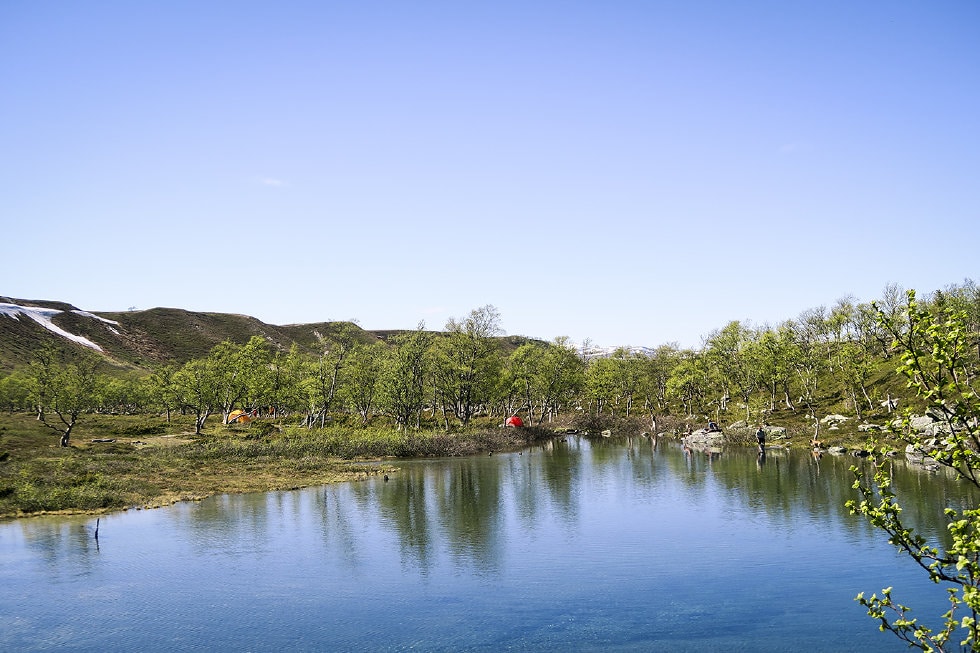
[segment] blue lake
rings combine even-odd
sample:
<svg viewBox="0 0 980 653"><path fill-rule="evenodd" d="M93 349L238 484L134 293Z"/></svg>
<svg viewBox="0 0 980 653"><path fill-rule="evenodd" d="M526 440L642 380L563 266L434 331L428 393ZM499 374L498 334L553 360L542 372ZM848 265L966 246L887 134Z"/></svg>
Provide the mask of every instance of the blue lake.
<svg viewBox="0 0 980 653"><path fill-rule="evenodd" d="M406 462L389 478L288 492L220 496L198 503L102 516L95 541L96 517L44 517L0 524L0 650L182 651L908 651L867 616L853 596L895 586L895 598L916 608L915 615L930 622L947 609L945 593L860 518L848 515L842 503L853 495L850 467L859 459L772 450L761 461L750 448L714 454L686 450L678 443L645 439L568 439L514 454ZM942 507L965 500L965 490L956 480L895 465L898 490L908 497L907 515L930 533L943 532Z"/></svg>

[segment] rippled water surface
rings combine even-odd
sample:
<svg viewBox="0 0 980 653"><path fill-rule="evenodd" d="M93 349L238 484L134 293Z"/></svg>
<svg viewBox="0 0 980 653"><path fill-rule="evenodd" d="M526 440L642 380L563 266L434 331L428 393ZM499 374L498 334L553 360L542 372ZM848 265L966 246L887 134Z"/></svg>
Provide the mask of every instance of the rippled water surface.
<svg viewBox="0 0 980 653"><path fill-rule="evenodd" d="M405 463L390 478L289 492L217 497L203 502L102 516L96 542L94 518L41 518L0 524L0 650L445 651L907 651L894 636L880 633L853 596L894 585L896 598L915 607L923 619L946 610L944 593L857 517L848 516L842 504L851 494L853 458L814 457L808 452L771 451L761 461L751 449L709 454L643 438L589 440L573 438L521 453ZM907 515L931 532L942 532L942 506L964 500L962 488L950 478L899 469L897 486L907 495Z"/></svg>

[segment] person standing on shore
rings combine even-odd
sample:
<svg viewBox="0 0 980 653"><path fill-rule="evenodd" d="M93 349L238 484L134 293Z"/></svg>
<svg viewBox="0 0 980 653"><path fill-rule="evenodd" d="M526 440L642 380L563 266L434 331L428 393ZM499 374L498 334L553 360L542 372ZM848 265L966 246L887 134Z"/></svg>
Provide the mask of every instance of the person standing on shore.
<svg viewBox="0 0 980 653"><path fill-rule="evenodd" d="M764 429L763 425L760 425L758 431L756 432L756 436L760 452L763 451L765 447L765 443L766 433Z"/></svg>

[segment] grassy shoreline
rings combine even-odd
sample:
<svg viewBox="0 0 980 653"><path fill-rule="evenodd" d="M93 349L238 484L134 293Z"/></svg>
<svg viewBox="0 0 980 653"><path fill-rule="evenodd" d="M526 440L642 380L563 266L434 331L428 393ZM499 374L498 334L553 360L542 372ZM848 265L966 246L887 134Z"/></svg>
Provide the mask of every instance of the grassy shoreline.
<svg viewBox="0 0 980 653"><path fill-rule="evenodd" d="M461 431L449 433L432 425L428 429L399 431L390 428L337 425L311 430L282 421L258 420L246 425L224 426L214 419L201 435L194 434L193 417L174 415L172 421L157 416L86 415L76 428L69 448L58 447L58 436L27 413L0 413L0 521L46 514L97 514L132 509L155 508L183 501L194 501L218 494L276 491L366 479L373 475L396 473L396 461L432 457L461 456L518 449L556 437L555 424L547 428L504 429L490 419ZM580 418L573 426L595 434L607 429L618 435L638 435L651 425L637 418ZM776 447L811 447L811 436L801 424L786 423L786 433L769 441ZM726 430L726 443L736 446L755 446L754 427L732 428ZM838 432L825 445L843 444L851 451L867 438L862 433ZM657 430L680 434L687 426L686 421L664 419Z"/></svg>
<svg viewBox="0 0 980 653"><path fill-rule="evenodd" d="M472 455L483 452L516 449L556 435L547 429L510 429L479 427L458 434L439 431L401 432L384 428L359 428L333 426L317 431L263 421L246 426L224 426L216 423L200 435L193 434L192 422L176 416L170 424L160 418L124 416L91 416L75 430L70 448L60 448L57 436L26 414L1 414L0 423L0 521L49 514L97 514L132 509L155 508L183 501L194 501L218 494L289 490L338 482L362 480L374 475L398 471L392 461L411 458Z"/></svg>

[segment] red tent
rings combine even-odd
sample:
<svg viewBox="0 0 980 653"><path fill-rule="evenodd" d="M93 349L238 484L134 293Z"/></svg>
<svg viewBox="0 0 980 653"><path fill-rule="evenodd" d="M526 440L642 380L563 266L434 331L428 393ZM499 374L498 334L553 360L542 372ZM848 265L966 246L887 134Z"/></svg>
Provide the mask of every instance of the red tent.
<svg viewBox="0 0 980 653"><path fill-rule="evenodd" d="M505 426L510 427L523 427L524 423L520 417L515 415L507 418L505 422Z"/></svg>

